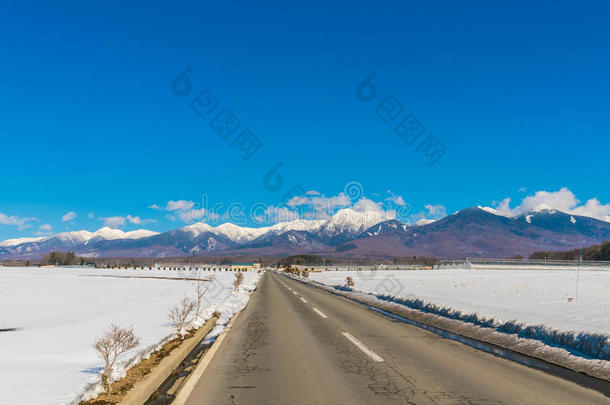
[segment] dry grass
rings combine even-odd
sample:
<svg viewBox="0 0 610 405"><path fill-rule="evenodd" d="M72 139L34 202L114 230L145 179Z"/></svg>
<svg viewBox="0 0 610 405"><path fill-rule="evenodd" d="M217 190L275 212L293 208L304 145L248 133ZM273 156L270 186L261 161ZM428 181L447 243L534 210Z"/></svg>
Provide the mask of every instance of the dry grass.
<svg viewBox="0 0 610 405"><path fill-rule="evenodd" d="M164 344L161 349L151 354L148 359L144 359L139 363L128 370L124 378L111 384L108 393L100 393L97 398L86 401L81 401L78 405L109 405L119 403L133 386L137 382L144 379L160 361L171 353L175 349L179 347L184 341L180 336ZM188 331L185 339L192 337L196 331Z"/></svg>

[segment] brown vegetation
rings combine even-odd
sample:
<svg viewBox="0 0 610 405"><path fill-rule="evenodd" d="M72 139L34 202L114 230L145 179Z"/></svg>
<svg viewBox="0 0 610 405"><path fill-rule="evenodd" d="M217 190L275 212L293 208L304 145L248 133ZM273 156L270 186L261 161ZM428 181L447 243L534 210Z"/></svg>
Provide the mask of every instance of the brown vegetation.
<svg viewBox="0 0 610 405"><path fill-rule="evenodd" d="M236 292L239 288L239 287L243 281L244 276L243 275L241 272L239 272L234 275L235 276L234 285L234 289Z"/></svg>
<svg viewBox="0 0 610 405"><path fill-rule="evenodd" d="M139 381L143 380L152 370L156 366L175 349L179 347L183 341L182 337L177 337L162 346L161 349L151 354L148 359L144 359L139 363L128 370L125 377L120 380L110 384L108 391L97 396L97 398L86 401L81 401L79 405L111 405L119 403L133 386ZM188 338L194 334L194 331L189 331L185 337Z"/></svg>
<svg viewBox="0 0 610 405"><path fill-rule="evenodd" d="M188 317L193 311L195 309L196 305L195 301L185 296L178 305L171 308L169 312L168 317L172 323L178 334L182 334L184 326Z"/></svg>
<svg viewBox="0 0 610 405"><path fill-rule="evenodd" d="M120 355L129 351L135 348L139 345L140 341L136 336L132 328L126 329L120 327L114 324L112 324L104 336L97 341L93 346L99 357L104 360L104 369L101 378L106 392L108 392L109 386L109 378L117 359Z"/></svg>
<svg viewBox="0 0 610 405"><path fill-rule="evenodd" d="M63 252L55 251L44 255L41 261L41 265L84 265L87 263L86 259L78 256L76 256L74 252ZM29 259L26 263L26 265L29 265Z"/></svg>
<svg viewBox="0 0 610 405"><path fill-rule="evenodd" d="M346 284L348 287L352 287L356 284L355 283L352 277L351 276L347 276L349 277L346 277Z"/></svg>
<svg viewBox="0 0 610 405"><path fill-rule="evenodd" d="M580 253L582 254L582 260L597 261L610 261L610 242L605 242L605 243L584 248L583 247L579 253L579 249L575 249L568 251L553 252L551 251L538 251L530 255L530 259L537 259L541 260L545 259L554 260L578 260Z"/></svg>

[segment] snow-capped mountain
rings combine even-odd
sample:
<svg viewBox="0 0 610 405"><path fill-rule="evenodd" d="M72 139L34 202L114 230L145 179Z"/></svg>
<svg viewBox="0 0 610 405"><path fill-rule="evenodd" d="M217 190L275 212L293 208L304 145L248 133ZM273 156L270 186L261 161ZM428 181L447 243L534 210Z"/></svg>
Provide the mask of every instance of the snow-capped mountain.
<svg viewBox="0 0 610 405"><path fill-rule="evenodd" d="M280 235L289 231L305 231L314 233L319 230L321 226L325 224L326 220L306 220L301 219L292 221L276 223L272 226L256 228L246 227L242 227L228 222L216 227L212 227L204 223L197 223L180 229L191 233L196 236L205 233L209 233L227 238L231 241L240 244L250 242L263 237L269 237L275 235Z"/></svg>
<svg viewBox="0 0 610 405"><path fill-rule="evenodd" d="M376 210L363 212L349 208L341 210L327 220L297 220L256 228L227 223L214 227L204 223L197 223L160 234L145 230L126 232L105 227L95 232L81 231L60 233L49 237L12 239L0 243L0 260L13 259L37 259L51 251L73 251L80 255L94 257L169 257L213 255L217 256L262 255L278 256L305 253L314 253L332 256L360 257L364 256L385 257L420 255L442 258L487 257L508 257L518 254L525 256L537 250L562 250L590 245L610 239L610 223L587 217L568 214L549 207L539 206L529 212L513 218L505 216L493 209L482 207L467 208L441 219L429 223L421 221L411 227Z"/></svg>
<svg viewBox="0 0 610 405"><path fill-rule="evenodd" d="M331 245L337 245L357 237L363 232L369 228L382 222L392 219L388 214L375 210L357 211L350 208L346 208L340 210L324 223L316 233L319 237L326 241Z"/></svg>
<svg viewBox="0 0 610 405"><path fill-rule="evenodd" d="M15 246L27 243L39 241L45 239L45 237L34 237L32 238L20 238L10 239L0 242L0 247L8 247Z"/></svg>
<svg viewBox="0 0 610 405"><path fill-rule="evenodd" d="M404 233L409 226L395 219L386 221L376 224L368 229L361 233L359 237L363 238L375 236L392 233Z"/></svg>
<svg viewBox="0 0 610 405"><path fill-rule="evenodd" d="M159 233L143 229L126 232L108 227L104 227L95 232L91 232L83 230L79 231L64 232L54 235L46 237L17 239L11 239L0 243L0 258L5 257L39 257L46 253L55 250L66 250L110 240L133 240L157 235Z"/></svg>
<svg viewBox="0 0 610 405"><path fill-rule="evenodd" d="M571 235L583 235L589 238L604 240L610 240L610 223L598 220L593 218L566 213L543 204L537 206L525 214L515 217L516 220L530 224L551 231Z"/></svg>

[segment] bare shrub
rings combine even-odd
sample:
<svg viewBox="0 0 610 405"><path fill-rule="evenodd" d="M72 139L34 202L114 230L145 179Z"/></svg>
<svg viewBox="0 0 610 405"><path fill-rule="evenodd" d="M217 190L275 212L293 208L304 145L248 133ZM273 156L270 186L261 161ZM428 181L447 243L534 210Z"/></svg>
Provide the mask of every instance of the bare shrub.
<svg viewBox="0 0 610 405"><path fill-rule="evenodd" d="M109 378L118 356L135 348L139 345L140 341L138 337L134 334L133 328L127 329L122 328L112 323L109 329L102 338L95 342L93 346L99 357L104 360L104 369L102 375L102 383L106 392L108 392L110 384Z"/></svg>
<svg viewBox="0 0 610 405"><path fill-rule="evenodd" d="M244 276L243 275L241 272L239 272L234 275L235 276L234 285L234 289L236 292L243 281Z"/></svg>
<svg viewBox="0 0 610 405"><path fill-rule="evenodd" d="M355 284L353 278L351 276L347 276L349 277L346 277L346 285L349 287L353 287Z"/></svg>
<svg viewBox="0 0 610 405"><path fill-rule="evenodd" d="M184 297L179 304L171 308L170 309L168 316L178 334L182 334L183 332L184 326L188 317L194 310L196 306L196 302L191 299Z"/></svg>
<svg viewBox="0 0 610 405"><path fill-rule="evenodd" d="M209 286L204 289L201 282L197 282L196 294L197 296L196 302L195 317L198 317L200 312L201 306L201 302L203 298L209 287Z"/></svg>
<svg viewBox="0 0 610 405"><path fill-rule="evenodd" d="M309 271L308 269L304 269L302 272L302 277L307 278L309 277Z"/></svg>

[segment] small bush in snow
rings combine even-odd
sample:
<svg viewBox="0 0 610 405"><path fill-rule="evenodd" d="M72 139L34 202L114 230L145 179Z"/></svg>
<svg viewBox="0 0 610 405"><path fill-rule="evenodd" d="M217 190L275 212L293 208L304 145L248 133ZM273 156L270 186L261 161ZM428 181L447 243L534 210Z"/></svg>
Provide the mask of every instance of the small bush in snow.
<svg viewBox="0 0 610 405"><path fill-rule="evenodd" d="M171 308L170 309L168 316L178 334L182 334L184 331L184 326L188 317L194 310L196 306L196 302L186 297L184 297L178 305Z"/></svg>
<svg viewBox="0 0 610 405"><path fill-rule="evenodd" d="M353 287L355 284L353 278L351 276L347 276L349 277L346 277L346 285L349 287Z"/></svg>
<svg viewBox="0 0 610 405"><path fill-rule="evenodd" d="M234 275L235 276L234 285L234 290L237 291L242 282L244 277L242 273L240 272L239 272Z"/></svg>
<svg viewBox="0 0 610 405"><path fill-rule="evenodd" d="M197 282L196 294L197 296L195 313L195 317L198 317L200 312L201 306L201 302L204 295L209 287L203 288L201 282Z"/></svg>
<svg viewBox="0 0 610 405"><path fill-rule="evenodd" d="M304 269L302 272L302 277L307 278L309 277L309 271L308 269Z"/></svg>
<svg viewBox="0 0 610 405"><path fill-rule="evenodd" d="M124 329L116 325L112 324L110 328L103 337L96 341L93 346L99 357L104 360L104 369L102 375L102 381L105 391L108 392L110 384L109 378L116 361L119 356L135 348L139 345L140 341L136 336L132 328L128 329Z"/></svg>

